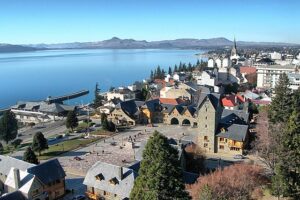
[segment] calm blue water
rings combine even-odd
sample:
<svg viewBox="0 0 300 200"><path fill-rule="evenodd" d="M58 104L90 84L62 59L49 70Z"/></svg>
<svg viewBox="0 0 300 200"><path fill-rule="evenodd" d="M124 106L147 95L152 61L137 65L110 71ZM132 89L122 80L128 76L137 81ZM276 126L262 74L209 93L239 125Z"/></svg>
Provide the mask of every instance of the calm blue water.
<svg viewBox="0 0 300 200"><path fill-rule="evenodd" d="M186 62L196 63L197 58L194 54L200 52L196 50L103 50L96 50L60 50L42 51L22 53L16 53L0 54L0 108L5 108L16 103L18 100L39 100L44 99L48 96L57 96L85 89L90 89L90 95L76 99L68 103L86 103L92 101L95 83L98 82L103 92L111 86L125 86L132 83L137 80L141 80L149 77L150 71L158 65L166 69L171 66L180 62Z"/></svg>

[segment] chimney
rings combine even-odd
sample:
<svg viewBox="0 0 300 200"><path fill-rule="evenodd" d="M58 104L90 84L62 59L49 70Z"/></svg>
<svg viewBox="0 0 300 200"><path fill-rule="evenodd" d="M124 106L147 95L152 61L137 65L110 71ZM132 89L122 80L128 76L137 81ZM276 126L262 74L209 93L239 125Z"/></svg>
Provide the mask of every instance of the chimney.
<svg viewBox="0 0 300 200"><path fill-rule="evenodd" d="M119 168L118 171L118 179L121 180L123 179L123 167L121 166L117 167Z"/></svg>
<svg viewBox="0 0 300 200"><path fill-rule="evenodd" d="M17 191L20 187L20 173L19 169L15 168L13 170L14 176L15 188Z"/></svg>

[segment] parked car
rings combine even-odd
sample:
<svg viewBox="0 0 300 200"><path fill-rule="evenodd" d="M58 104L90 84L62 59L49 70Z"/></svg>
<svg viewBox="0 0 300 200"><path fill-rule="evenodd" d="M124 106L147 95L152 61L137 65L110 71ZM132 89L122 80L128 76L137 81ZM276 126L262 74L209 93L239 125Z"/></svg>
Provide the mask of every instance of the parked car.
<svg viewBox="0 0 300 200"><path fill-rule="evenodd" d="M63 137L63 135L58 135L54 138L58 139L62 139Z"/></svg>
<svg viewBox="0 0 300 200"><path fill-rule="evenodd" d="M245 157L243 155L239 154L236 155L235 154L233 158L236 159L244 159Z"/></svg>
<svg viewBox="0 0 300 200"><path fill-rule="evenodd" d="M71 199L73 200L84 200L87 198L83 195L76 195L76 196Z"/></svg>

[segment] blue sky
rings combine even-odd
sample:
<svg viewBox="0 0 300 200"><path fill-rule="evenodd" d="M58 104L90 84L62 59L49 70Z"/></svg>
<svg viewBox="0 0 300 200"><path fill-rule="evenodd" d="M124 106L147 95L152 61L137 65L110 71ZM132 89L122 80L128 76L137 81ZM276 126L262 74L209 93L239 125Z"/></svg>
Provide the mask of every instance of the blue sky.
<svg viewBox="0 0 300 200"><path fill-rule="evenodd" d="M253 41L268 41L300 43L300 14L299 10L300 1L284 0L206 0L130 0L11 0L0 0L0 43L24 44L33 43L53 43L81 41L97 41L113 37L128 38L151 41L156 40L184 38L202 38L225 37L231 40L235 34L238 40Z"/></svg>

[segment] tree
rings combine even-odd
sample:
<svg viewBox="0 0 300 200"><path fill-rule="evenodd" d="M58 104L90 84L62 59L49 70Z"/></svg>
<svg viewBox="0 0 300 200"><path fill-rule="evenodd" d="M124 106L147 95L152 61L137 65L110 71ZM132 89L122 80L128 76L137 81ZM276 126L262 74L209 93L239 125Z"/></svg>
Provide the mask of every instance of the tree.
<svg viewBox="0 0 300 200"><path fill-rule="evenodd" d="M281 122L285 123L289 118L292 112L292 92L288 85L290 85L288 77L284 72L283 74L281 74L277 83L274 90L276 96L272 98L272 103L271 103L268 116L269 116L269 120L274 124L280 122Z"/></svg>
<svg viewBox="0 0 300 200"><path fill-rule="evenodd" d="M31 146L33 151L38 152L40 157L41 154L41 151L48 149L48 142L47 140L42 133L43 132L39 132L35 133L35 134L33 138L32 146Z"/></svg>
<svg viewBox="0 0 300 200"><path fill-rule="evenodd" d="M107 115L105 113L101 113L101 124L105 122L104 121L107 119Z"/></svg>
<svg viewBox="0 0 300 200"><path fill-rule="evenodd" d="M174 67L173 73L174 72L178 72L178 68L176 64Z"/></svg>
<svg viewBox="0 0 300 200"><path fill-rule="evenodd" d="M152 137L149 139L143 152L143 159L141 162L141 166L139 170L139 175L134 183L134 185L130 195L130 199L138 200L149 199L157 199L168 200L177 199L179 200L190 199L189 194L185 191L185 187L183 182L182 171L178 157L178 151L168 143L168 139L161 134L155 131Z"/></svg>
<svg viewBox="0 0 300 200"><path fill-rule="evenodd" d="M194 144L190 144L192 145L188 145L184 150L185 150L186 162L186 170L189 172L198 173L196 174L205 173L205 160L206 158L204 153L200 147Z"/></svg>
<svg viewBox="0 0 300 200"><path fill-rule="evenodd" d="M154 75L153 70L151 70L150 79L151 81L154 80Z"/></svg>
<svg viewBox="0 0 300 200"><path fill-rule="evenodd" d="M17 120L14 113L10 111L5 111L1 119L0 120L0 139L3 140L8 144L8 142L16 138L18 131L18 127Z"/></svg>
<svg viewBox="0 0 300 200"><path fill-rule="evenodd" d="M38 160L33 150L29 147L28 147L24 153L23 158L24 161L34 164L39 164Z"/></svg>
<svg viewBox="0 0 300 200"><path fill-rule="evenodd" d="M0 143L0 152L1 154L3 150L3 146L1 142Z"/></svg>
<svg viewBox="0 0 300 200"><path fill-rule="evenodd" d="M100 94L100 91L102 90L100 90L98 82L97 82L95 87L94 96L94 108L97 108L103 105L102 102L103 98Z"/></svg>
<svg viewBox="0 0 300 200"><path fill-rule="evenodd" d="M168 74L171 75L172 75L172 70L170 66L168 69Z"/></svg>
<svg viewBox="0 0 300 200"><path fill-rule="evenodd" d="M286 124L283 133L279 135L280 142L278 147L278 153L279 158L277 164L276 162L275 174L272 179L272 192L277 196L286 196L291 197L295 199L300 199L300 159L299 161L300 153L300 106L300 92L298 89L293 95L293 111Z"/></svg>
<svg viewBox="0 0 300 200"><path fill-rule="evenodd" d="M115 124L112 122L107 120L109 119L105 118L104 118L102 122L102 129L105 130L112 132L114 132L116 129Z"/></svg>
<svg viewBox="0 0 300 200"><path fill-rule="evenodd" d="M78 119L76 115L76 112L74 111L69 111L67 117L66 122L66 126L67 128L71 128L72 132L74 131L72 130L78 126Z"/></svg>
<svg viewBox="0 0 300 200"><path fill-rule="evenodd" d="M149 95L149 90L144 87L143 87L141 92L141 96L142 100L143 101L147 100L147 98Z"/></svg>

